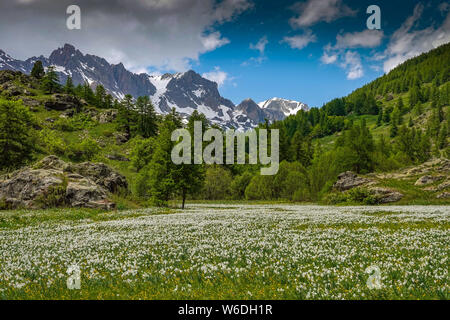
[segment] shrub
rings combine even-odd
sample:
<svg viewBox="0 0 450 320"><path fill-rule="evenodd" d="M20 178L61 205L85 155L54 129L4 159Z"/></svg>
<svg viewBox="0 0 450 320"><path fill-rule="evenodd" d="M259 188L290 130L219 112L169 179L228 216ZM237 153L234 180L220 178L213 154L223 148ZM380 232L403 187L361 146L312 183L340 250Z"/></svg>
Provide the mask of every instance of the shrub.
<svg viewBox="0 0 450 320"><path fill-rule="evenodd" d="M59 136L57 132L46 128L39 132L39 139L43 145L43 148L50 154L60 155L64 155L66 152L66 144L63 139Z"/></svg>
<svg viewBox="0 0 450 320"><path fill-rule="evenodd" d="M9 210L13 209L11 204L7 202L6 201L4 198L0 198L0 210Z"/></svg>
<svg viewBox="0 0 450 320"><path fill-rule="evenodd" d="M215 200L228 199L231 195L230 186L232 182L232 178L231 174L228 170L218 166L217 166L207 168L205 178L203 197L209 200Z"/></svg>
<svg viewBox="0 0 450 320"><path fill-rule="evenodd" d="M145 167L140 171L136 177L135 182L133 186L133 191L137 197L141 198L142 199L149 199L150 195L150 191L151 187L150 182L150 178L149 171L147 167Z"/></svg>
<svg viewBox="0 0 450 320"><path fill-rule="evenodd" d="M251 180L253 176L250 172L244 172L242 175L235 177L231 184L230 188L231 194L233 199L245 199L245 191Z"/></svg>
<svg viewBox="0 0 450 320"><path fill-rule="evenodd" d="M67 153L67 157L74 161L90 161L98 154L101 149L96 141L91 138L87 138L80 143L72 144L68 149Z"/></svg>
<svg viewBox="0 0 450 320"><path fill-rule="evenodd" d="M359 203L367 205L374 205L379 203L379 199L374 195L368 189L362 188L353 188L346 192L342 193L332 193L327 195L324 199L326 203L330 204L349 203L349 204L354 203Z"/></svg>
<svg viewBox="0 0 450 320"><path fill-rule="evenodd" d="M53 127L54 129L62 131L71 132L76 130L75 126L73 124L72 120L71 120L67 118L59 118L54 122Z"/></svg>

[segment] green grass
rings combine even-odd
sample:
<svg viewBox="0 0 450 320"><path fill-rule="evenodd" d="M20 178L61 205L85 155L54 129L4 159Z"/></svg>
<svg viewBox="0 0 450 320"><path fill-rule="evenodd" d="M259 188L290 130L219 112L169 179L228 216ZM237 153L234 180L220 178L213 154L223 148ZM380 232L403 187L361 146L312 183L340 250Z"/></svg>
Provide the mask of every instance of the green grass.
<svg viewBox="0 0 450 320"><path fill-rule="evenodd" d="M400 192L405 196L399 201L392 204L395 205L430 205L439 204L446 205L450 204L450 199L437 199L436 196L444 191L435 192L429 191L424 190L424 187L415 186L414 184L420 176L418 176L405 179L383 179L379 181L379 186L384 187L391 188ZM426 187L439 185L443 181L439 181L432 184L426 186Z"/></svg>

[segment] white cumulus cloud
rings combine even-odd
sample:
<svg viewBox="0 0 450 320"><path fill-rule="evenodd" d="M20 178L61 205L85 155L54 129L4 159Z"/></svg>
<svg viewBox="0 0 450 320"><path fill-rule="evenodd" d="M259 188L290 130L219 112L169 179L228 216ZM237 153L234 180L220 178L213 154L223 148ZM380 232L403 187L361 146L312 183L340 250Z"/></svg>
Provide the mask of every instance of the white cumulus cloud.
<svg viewBox="0 0 450 320"><path fill-rule="evenodd" d="M388 72L406 60L412 58L446 43L450 42L450 13L448 13L445 20L442 25L436 28L433 26L423 29L418 30L414 28L422 15L424 7L422 4L417 4L413 13L410 17L409 16L399 29L395 31L391 38L385 53L386 59L383 66L384 71Z"/></svg>
<svg viewBox="0 0 450 320"><path fill-rule="evenodd" d="M343 59L342 66L343 68L347 69L347 79L352 80L360 78L365 75L364 74L363 67L361 62L361 58L358 52L352 51L347 51L345 54L344 61Z"/></svg>
<svg viewBox="0 0 450 320"><path fill-rule="evenodd" d="M201 74L203 75L201 76L209 80L217 83L219 87L223 86L224 85L226 81L230 80L228 73L220 69L221 68L216 66L212 71Z"/></svg>
<svg viewBox="0 0 450 320"><path fill-rule="evenodd" d="M291 48L300 50L304 48L310 43L315 42L317 41L317 37L313 34L311 30L307 30L303 35L297 35L289 37L288 36L284 37L282 42L288 43Z"/></svg>

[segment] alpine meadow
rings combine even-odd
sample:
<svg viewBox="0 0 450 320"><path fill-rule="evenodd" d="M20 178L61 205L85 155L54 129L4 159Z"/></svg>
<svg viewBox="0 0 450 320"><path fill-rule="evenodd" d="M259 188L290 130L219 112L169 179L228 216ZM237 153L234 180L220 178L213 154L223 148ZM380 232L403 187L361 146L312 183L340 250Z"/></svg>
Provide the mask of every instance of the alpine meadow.
<svg viewBox="0 0 450 320"><path fill-rule="evenodd" d="M97 4L81 1L69 18L80 23L56 32L52 41L34 40L32 29L24 23L21 46L0 31L0 63L0 300L140 299L145 300L446 300L450 298L449 264L450 222L450 6L417 4L396 20L405 22L393 29L393 7L380 5L383 21L372 16L373 30L346 31L352 23L366 29L366 6L349 0L283 1L284 8L266 2L263 13L258 1L180 1L176 2L129 1L130 23L119 13L125 9L115 0L103 15ZM0 8L21 17L38 4L13 1L13 5ZM444 21L418 31L423 20L431 6ZM101 34L103 19L110 16L124 24ZM61 18L48 6L45 17L54 22L70 14L63 9ZM36 18L36 29L46 30L53 25ZM398 51L407 43L412 54ZM242 30L257 35L249 40ZM285 70L286 79L276 72ZM287 98L268 98L283 94Z"/></svg>

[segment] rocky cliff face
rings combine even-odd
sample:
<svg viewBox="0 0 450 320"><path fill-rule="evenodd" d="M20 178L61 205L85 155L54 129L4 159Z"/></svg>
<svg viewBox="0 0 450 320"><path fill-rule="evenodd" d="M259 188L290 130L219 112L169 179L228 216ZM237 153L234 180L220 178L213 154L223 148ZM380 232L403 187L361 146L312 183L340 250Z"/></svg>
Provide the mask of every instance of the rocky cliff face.
<svg viewBox="0 0 450 320"><path fill-rule="evenodd" d="M251 99L247 99L243 101L236 107L237 111L242 113L243 116L245 116L255 125L259 124L264 122L266 118L269 119L268 114L262 109Z"/></svg>

